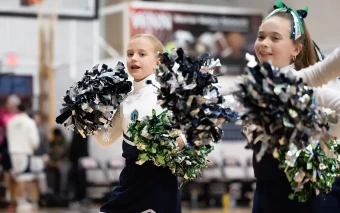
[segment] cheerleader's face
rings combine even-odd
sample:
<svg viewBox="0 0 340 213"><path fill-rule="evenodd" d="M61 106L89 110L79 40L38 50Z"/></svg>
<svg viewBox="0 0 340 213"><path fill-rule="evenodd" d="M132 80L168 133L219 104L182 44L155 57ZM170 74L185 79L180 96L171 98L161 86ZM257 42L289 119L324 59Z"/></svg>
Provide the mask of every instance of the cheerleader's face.
<svg viewBox="0 0 340 213"><path fill-rule="evenodd" d="M291 64L293 56L297 56L301 49L301 46L295 45L292 39L290 39L291 27L291 22L283 18L276 16L272 16L262 23L259 29L258 36L254 46L256 55L261 63L265 61L269 62L273 65L277 67L282 68Z"/></svg>
<svg viewBox="0 0 340 213"><path fill-rule="evenodd" d="M159 60L155 51L154 45L152 44L150 40L146 38L140 37L141 38L136 38L130 41L128 46L127 55L127 67L130 74L134 79L136 81L140 81L144 79L154 73L154 69L155 70Z"/></svg>

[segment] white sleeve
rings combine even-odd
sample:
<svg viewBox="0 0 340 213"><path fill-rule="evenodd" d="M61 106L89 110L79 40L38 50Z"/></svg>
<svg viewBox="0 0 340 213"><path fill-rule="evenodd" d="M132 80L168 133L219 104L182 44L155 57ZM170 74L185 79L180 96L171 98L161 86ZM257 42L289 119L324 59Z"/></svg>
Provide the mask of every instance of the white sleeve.
<svg viewBox="0 0 340 213"><path fill-rule="evenodd" d="M304 82L308 84L308 86L314 87L318 87L328 83L329 81L334 79L339 76L340 76L340 48L337 48L322 61L315 64L306 68L302 69L297 72L297 76L298 78L302 78Z"/></svg>
<svg viewBox="0 0 340 213"><path fill-rule="evenodd" d="M107 129L103 129L97 132L96 133L94 136L95 139L100 146L100 147L105 148L109 146L119 139L122 136L123 132L122 123L123 125L123 119L121 109L121 107L119 107L114 116L112 122L112 126Z"/></svg>
<svg viewBox="0 0 340 213"><path fill-rule="evenodd" d="M328 132L329 135L336 137L340 137L340 92L334 89L327 87L323 87L319 88L315 88L315 96L318 103L321 107L328 108L335 111L337 115L338 119L338 123L329 123L330 128Z"/></svg>

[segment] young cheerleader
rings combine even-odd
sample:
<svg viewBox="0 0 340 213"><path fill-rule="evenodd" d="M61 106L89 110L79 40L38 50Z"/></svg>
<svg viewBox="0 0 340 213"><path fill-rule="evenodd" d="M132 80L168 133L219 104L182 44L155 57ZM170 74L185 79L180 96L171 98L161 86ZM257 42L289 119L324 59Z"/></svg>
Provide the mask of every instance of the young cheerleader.
<svg viewBox="0 0 340 213"><path fill-rule="evenodd" d="M254 47L256 55L260 62L269 61L283 72L291 70L299 77L303 79L308 85L314 87L323 85L333 78L340 75L340 49L336 50L323 61L318 63L317 53L303 19L307 14L300 14L288 8L281 2L271 14L267 17L259 28L258 37ZM311 198L307 203L300 203L296 200L290 200L288 197L291 191L290 185L283 171L279 169L279 162L271 155L267 154L262 157L261 161L257 162L255 156L253 159L254 172L257 180L256 185L256 189L254 198L253 213L304 213L319 212L320 201L321 197L317 197ZM317 101L321 106L335 110L339 118L340 116L340 97L338 91L325 87L316 89L316 97ZM328 133L333 136L340 137L340 121L336 124L332 124ZM255 147L254 156L260 147L259 142Z"/></svg>
<svg viewBox="0 0 340 213"><path fill-rule="evenodd" d="M95 137L98 143L103 147L107 147L113 143L123 135L123 156L126 160L126 165L120 176L120 186L112 191L111 199L101 207L101 212L110 213L138 213L142 212L147 213L181 213L181 204L180 193L178 189L177 177L172 174L170 169L155 166L151 161L147 162L142 165L137 165L136 162L139 152L133 142L129 140L128 126L135 118L141 119L147 115L151 115L153 108L159 113L164 110L157 103L157 94L154 86L150 84L146 84L146 80L151 80L155 84L157 83L155 79L154 71L159 63L158 52L163 52L163 45L156 37L146 34L140 34L133 37L129 43L127 53L127 68L130 74L134 78L133 85L133 92L121 105L114 116L113 120L112 127L107 130L100 131ZM177 141L181 149L183 146L183 141L179 138Z"/></svg>

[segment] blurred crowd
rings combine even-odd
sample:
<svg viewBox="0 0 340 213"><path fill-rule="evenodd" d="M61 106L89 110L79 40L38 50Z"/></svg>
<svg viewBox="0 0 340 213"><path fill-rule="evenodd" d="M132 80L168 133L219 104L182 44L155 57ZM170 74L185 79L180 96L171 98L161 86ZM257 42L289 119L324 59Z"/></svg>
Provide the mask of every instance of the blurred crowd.
<svg viewBox="0 0 340 213"><path fill-rule="evenodd" d="M50 202L60 202L55 206L60 206L63 200L76 202L80 202L85 199L86 195L84 187L81 187L85 180L84 172L79 167L78 162L80 158L88 156L88 140L75 133L70 141L68 141L60 128L54 128L51 134L43 121L44 116L39 111L33 112L27 109L18 96L12 95L7 98L5 106L0 109L0 180L2 192L0 195L1 207L14 208L15 206L18 208L29 205L54 205ZM34 189L37 191L35 201L30 195Z"/></svg>

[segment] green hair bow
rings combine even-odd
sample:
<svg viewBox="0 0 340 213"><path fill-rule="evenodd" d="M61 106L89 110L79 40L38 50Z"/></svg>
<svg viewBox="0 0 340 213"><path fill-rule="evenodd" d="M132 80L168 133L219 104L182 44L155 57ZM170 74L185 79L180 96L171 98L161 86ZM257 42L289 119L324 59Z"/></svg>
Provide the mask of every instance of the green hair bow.
<svg viewBox="0 0 340 213"><path fill-rule="evenodd" d="M304 35L304 31L302 23L304 18L307 16L308 11L308 7L303 8L305 9L299 10L293 10L292 8L288 8L282 1L283 0L278 0L274 6L274 11L271 12L263 21L267 20L269 18L275 14L279 12L287 12L291 14L292 16L292 29L290 37L292 39L298 39L303 33Z"/></svg>

